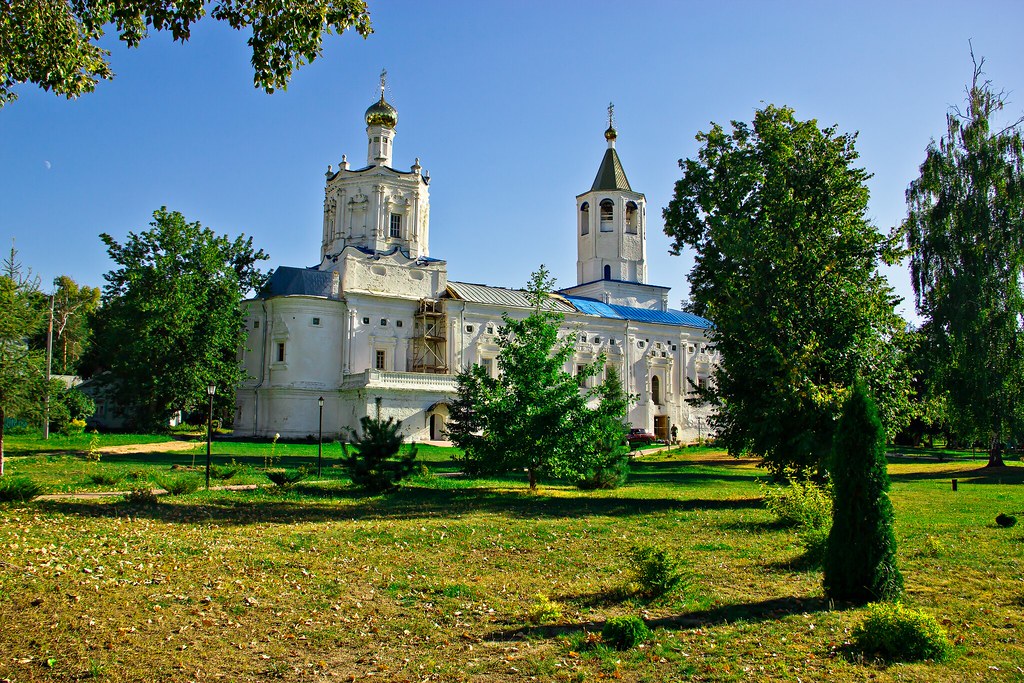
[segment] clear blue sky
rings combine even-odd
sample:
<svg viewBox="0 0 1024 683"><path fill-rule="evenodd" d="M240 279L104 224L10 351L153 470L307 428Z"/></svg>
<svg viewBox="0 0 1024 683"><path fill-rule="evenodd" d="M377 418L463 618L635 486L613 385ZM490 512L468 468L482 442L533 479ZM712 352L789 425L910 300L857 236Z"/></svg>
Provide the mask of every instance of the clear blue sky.
<svg viewBox="0 0 1024 683"><path fill-rule="evenodd" d="M858 147L871 179L870 217L883 232L905 217L904 190L916 174L929 140L943 134L948 107L960 103L971 74L969 38L995 85L1010 92L1010 115L1024 112L1024 3L1016 2L532 2L370 2L375 33L365 41L354 35L329 37L323 58L298 70L288 90L269 96L252 88L246 36L204 21L184 47L156 34L132 51L108 38L116 79L71 102L23 85L18 101L0 109L0 234L5 252L14 236L22 261L47 282L62 273L96 287L112 266L97 235L105 231L118 238L146 228L153 211L163 204L224 234L247 233L272 256L269 265L313 266L319 259L324 171L345 153L357 165L365 159L364 109L375 99L379 70L389 70L389 99L399 112L394 165L407 169L416 156L431 174L431 256L447 259L450 279L519 287L542 261L565 287L575 282L574 196L590 188L605 146L606 105L615 101L619 153L632 186L648 196L650 282L673 287L673 306L686 294L691 258L670 256L659 217L680 174L676 160L696 155L695 134L713 121L748 120L764 102L792 106L799 116L860 133ZM900 293L911 298L907 274L898 269L889 275Z"/></svg>

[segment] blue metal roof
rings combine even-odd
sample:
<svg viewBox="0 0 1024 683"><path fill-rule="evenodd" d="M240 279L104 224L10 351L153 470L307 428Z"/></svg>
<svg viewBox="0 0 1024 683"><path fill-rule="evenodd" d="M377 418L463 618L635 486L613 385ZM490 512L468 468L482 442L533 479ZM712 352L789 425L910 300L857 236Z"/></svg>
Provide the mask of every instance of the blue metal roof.
<svg viewBox="0 0 1024 683"><path fill-rule="evenodd" d="M282 266L274 271L271 277L258 294L257 298L265 299L277 296L304 295L332 298L332 271L321 271L314 268L301 268Z"/></svg>
<svg viewBox="0 0 1024 683"><path fill-rule="evenodd" d="M666 311L633 307L614 304L606 304L600 301L583 297L568 296L564 297L581 313L606 318L627 320L708 329L714 327L711 322L699 316L679 310L670 309Z"/></svg>

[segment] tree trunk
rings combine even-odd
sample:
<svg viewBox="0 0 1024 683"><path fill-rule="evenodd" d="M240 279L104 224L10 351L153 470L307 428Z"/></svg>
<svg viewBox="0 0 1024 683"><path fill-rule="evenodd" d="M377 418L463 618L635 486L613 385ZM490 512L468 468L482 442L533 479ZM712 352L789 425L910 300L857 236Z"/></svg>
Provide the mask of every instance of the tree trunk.
<svg viewBox="0 0 1024 683"><path fill-rule="evenodd" d="M528 468L528 472L529 490L532 492L536 492L537 488L537 478L535 469L531 467L532 468Z"/></svg>
<svg viewBox="0 0 1024 683"><path fill-rule="evenodd" d="M1002 456L1003 445L1001 441L998 437L994 437L990 442L989 459L986 467L1005 467Z"/></svg>

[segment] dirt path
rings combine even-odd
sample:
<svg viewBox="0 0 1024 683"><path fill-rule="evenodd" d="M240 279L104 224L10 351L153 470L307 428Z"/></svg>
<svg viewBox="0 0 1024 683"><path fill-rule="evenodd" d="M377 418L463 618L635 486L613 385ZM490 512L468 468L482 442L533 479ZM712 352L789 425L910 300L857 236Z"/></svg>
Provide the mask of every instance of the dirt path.
<svg viewBox="0 0 1024 683"><path fill-rule="evenodd" d="M97 449L104 454L126 454L152 452L166 452L189 451L203 444L202 442L184 441L180 441L172 440L172 441L142 444L132 444L116 446L108 446Z"/></svg>

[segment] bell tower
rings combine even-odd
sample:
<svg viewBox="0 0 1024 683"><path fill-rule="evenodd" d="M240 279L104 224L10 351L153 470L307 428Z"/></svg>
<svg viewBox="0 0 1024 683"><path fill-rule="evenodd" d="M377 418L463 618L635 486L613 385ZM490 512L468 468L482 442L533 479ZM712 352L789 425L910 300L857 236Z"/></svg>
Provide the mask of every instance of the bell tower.
<svg viewBox="0 0 1024 683"><path fill-rule="evenodd" d="M633 191L629 183L615 148L617 132L614 126L614 105L608 104L608 127L605 133L607 147L591 189L577 196L576 226L578 247L577 286L600 280L647 284L646 245L646 201L644 195Z"/></svg>
<svg viewBox="0 0 1024 683"><path fill-rule="evenodd" d="M397 110L385 98L387 70L380 75L380 97L365 112L367 143L366 167L351 169L345 155L337 170L328 167L325 191L323 233L321 248L322 268L328 268L346 248L353 247L369 253L378 254L398 250L413 260L429 256L429 173L423 171L418 158L407 172L394 168L393 145L398 118Z"/></svg>

